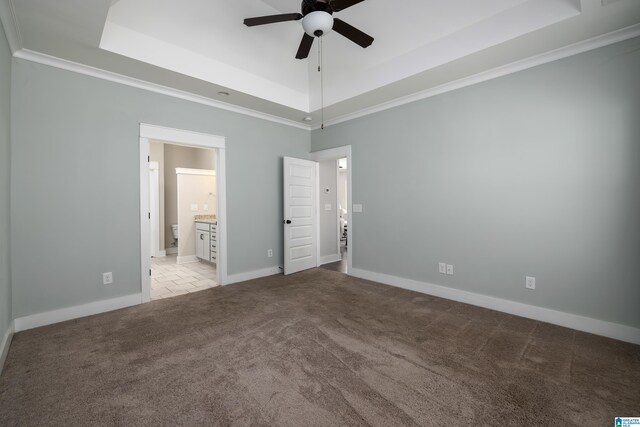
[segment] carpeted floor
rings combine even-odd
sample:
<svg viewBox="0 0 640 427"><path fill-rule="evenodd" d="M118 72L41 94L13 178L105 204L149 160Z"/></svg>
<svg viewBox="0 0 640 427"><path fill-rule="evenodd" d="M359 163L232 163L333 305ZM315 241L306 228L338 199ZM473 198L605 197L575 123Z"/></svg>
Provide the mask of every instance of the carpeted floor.
<svg viewBox="0 0 640 427"><path fill-rule="evenodd" d="M361 280L323 269L315 269L288 277L276 276L157 301L139 306L15 334L0 382L0 425L121 426L228 425L299 426L360 425L393 426L413 425L612 426L614 416L640 416L640 347L513 316Z"/></svg>

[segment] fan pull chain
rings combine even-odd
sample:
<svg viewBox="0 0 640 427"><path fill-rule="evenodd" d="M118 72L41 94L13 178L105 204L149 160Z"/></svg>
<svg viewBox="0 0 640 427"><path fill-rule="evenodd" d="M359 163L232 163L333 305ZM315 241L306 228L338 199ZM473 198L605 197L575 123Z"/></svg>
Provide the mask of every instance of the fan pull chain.
<svg viewBox="0 0 640 427"><path fill-rule="evenodd" d="M320 73L321 105L321 130L325 129L324 128L324 95L323 72L323 37L321 36L319 37L318 50L319 59L318 72Z"/></svg>

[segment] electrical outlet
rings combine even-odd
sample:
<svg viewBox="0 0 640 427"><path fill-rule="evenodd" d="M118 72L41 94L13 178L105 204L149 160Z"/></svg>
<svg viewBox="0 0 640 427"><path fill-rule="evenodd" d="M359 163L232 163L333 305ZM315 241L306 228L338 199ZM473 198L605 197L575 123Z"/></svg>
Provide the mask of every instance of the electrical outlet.
<svg viewBox="0 0 640 427"><path fill-rule="evenodd" d="M444 274L446 274L446 263L438 263L438 265L439 273Z"/></svg>
<svg viewBox="0 0 640 427"><path fill-rule="evenodd" d="M447 264L446 267L446 274L449 275L453 275L454 273L453 265Z"/></svg>
<svg viewBox="0 0 640 427"><path fill-rule="evenodd" d="M113 283L113 273L111 272L105 272L107 273L103 273L103 285L108 285Z"/></svg>
<svg viewBox="0 0 640 427"><path fill-rule="evenodd" d="M273 257L273 251L272 249L268 249L267 251L267 255L269 258Z"/></svg>
<svg viewBox="0 0 640 427"><path fill-rule="evenodd" d="M525 282L525 286L527 289L534 290L536 289L536 278L534 277L527 276Z"/></svg>

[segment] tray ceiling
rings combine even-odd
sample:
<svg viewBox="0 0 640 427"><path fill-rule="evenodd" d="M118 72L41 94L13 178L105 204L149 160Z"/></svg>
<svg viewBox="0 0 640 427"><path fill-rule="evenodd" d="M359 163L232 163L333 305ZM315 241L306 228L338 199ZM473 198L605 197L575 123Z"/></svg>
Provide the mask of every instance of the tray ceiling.
<svg viewBox="0 0 640 427"><path fill-rule="evenodd" d="M252 27L243 26L243 18L272 14L299 12L300 0L55 0L0 0L11 3L22 48L170 87L298 122L309 114L316 124L320 105L317 41L307 60L294 59L303 31L299 21ZM452 81L636 24L640 21L640 2L635 0L406 0L400 2L367 0L335 15L375 37L374 44L365 50L333 31L323 38L326 117L330 120L344 116ZM221 98L222 91L231 93L229 97Z"/></svg>

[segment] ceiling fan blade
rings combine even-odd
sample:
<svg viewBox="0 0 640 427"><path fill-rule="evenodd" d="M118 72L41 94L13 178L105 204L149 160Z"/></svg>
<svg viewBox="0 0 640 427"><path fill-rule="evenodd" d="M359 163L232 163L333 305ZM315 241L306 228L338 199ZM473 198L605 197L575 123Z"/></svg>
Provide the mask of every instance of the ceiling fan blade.
<svg viewBox="0 0 640 427"><path fill-rule="evenodd" d="M296 59L303 59L307 58L310 52L314 39L315 38L310 36L306 33L304 33L303 37L296 55Z"/></svg>
<svg viewBox="0 0 640 427"><path fill-rule="evenodd" d="M347 38L357 44L364 48L369 46L374 42L374 38L343 21L338 18L334 18L333 30Z"/></svg>
<svg viewBox="0 0 640 427"><path fill-rule="evenodd" d="M334 0L333 3L333 8L334 12L337 12L348 8L365 0Z"/></svg>
<svg viewBox="0 0 640 427"><path fill-rule="evenodd" d="M253 26L269 24L288 21L293 21L302 19L303 15L299 13L289 13L291 14L286 14L272 15L252 18L248 18L243 21L246 26Z"/></svg>

